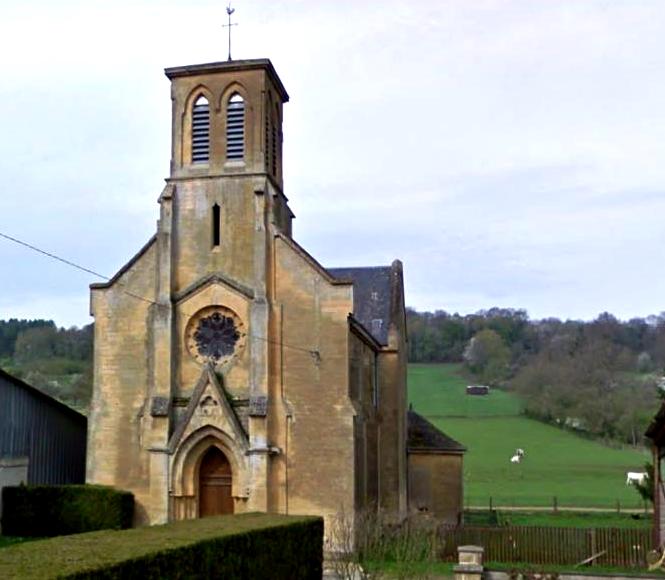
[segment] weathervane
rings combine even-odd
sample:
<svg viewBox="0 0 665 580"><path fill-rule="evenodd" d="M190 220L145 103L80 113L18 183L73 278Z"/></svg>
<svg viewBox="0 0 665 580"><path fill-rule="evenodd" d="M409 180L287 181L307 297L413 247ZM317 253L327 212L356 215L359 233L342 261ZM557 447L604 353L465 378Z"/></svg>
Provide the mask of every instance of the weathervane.
<svg viewBox="0 0 665 580"><path fill-rule="evenodd" d="M222 25L222 27L228 28L228 61L232 61L231 54L231 27L239 24L231 22L231 17L235 10L234 8L231 8L231 4L229 1L229 5L225 8L228 16L228 24Z"/></svg>

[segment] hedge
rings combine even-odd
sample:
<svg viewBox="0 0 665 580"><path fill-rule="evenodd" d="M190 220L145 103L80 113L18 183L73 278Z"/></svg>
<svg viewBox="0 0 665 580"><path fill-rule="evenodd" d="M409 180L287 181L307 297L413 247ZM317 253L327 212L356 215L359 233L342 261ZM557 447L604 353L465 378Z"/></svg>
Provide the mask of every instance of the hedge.
<svg viewBox="0 0 665 580"><path fill-rule="evenodd" d="M109 487L92 485L64 485L62 486L27 486L5 487L2 491L2 534L9 536L36 537L48 537L86 532L105 529L122 529L131 527L133 519L134 505L134 494Z"/></svg>
<svg viewBox="0 0 665 580"><path fill-rule="evenodd" d="M0 578L40 580L53 578L109 580L118 579L223 579L319 580L322 576L323 546L323 519L318 517L301 517L250 513L241 515L212 517L120 531L109 530L33 541L0 549Z"/></svg>

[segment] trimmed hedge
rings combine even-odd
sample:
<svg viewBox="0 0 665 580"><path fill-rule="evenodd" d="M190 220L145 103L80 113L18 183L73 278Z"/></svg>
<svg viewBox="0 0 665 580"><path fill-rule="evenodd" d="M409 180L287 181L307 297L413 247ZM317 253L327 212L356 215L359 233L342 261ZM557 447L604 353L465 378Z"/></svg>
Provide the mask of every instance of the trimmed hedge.
<svg viewBox="0 0 665 580"><path fill-rule="evenodd" d="M110 487L91 485L64 485L60 486L19 486L5 487L2 491L2 534L10 536L35 537L48 537L108 529L122 529L131 527L133 519L134 505L134 496L129 492L114 489Z"/></svg>
<svg viewBox="0 0 665 580"><path fill-rule="evenodd" d="M109 580L120 579L223 579L319 580L322 576L323 550L323 519L318 517L302 517L250 513L241 515L212 517L120 531L102 531L30 542L5 548L0 553L0 578L40 580L53 578Z"/></svg>

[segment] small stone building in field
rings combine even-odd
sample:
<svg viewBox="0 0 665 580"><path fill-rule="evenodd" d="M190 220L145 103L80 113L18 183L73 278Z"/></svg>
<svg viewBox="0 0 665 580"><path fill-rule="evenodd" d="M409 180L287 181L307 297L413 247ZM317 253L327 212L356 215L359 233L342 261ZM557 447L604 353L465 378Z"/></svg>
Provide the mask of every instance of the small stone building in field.
<svg viewBox="0 0 665 580"><path fill-rule="evenodd" d="M462 524L464 499L463 492L463 459L466 448L461 444L443 433L422 416L410 409L408 413L408 435L407 439L409 486L409 508L412 513L419 512L433 516L436 520L449 524Z"/></svg>

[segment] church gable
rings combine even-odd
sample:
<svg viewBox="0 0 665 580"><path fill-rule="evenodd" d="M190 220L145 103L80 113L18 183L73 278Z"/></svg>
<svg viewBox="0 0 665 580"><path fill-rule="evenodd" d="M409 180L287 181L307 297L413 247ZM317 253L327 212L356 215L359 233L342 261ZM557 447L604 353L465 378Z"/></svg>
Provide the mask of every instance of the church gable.
<svg viewBox="0 0 665 580"><path fill-rule="evenodd" d="M176 303L184 302L194 295L206 289L211 286L218 285L223 286L230 290L243 296L250 300L254 298L254 291L240 283L235 281L221 272L216 272L203 277L175 295L174 298Z"/></svg>
<svg viewBox="0 0 665 580"><path fill-rule="evenodd" d="M229 402L225 391L214 372L213 366L207 363L196 386L180 424L173 434L169 443L169 449L172 454L181 442L188 438L194 432L205 427L215 427L228 436L245 452L249 447L247 434L242 426L238 417Z"/></svg>
<svg viewBox="0 0 665 580"><path fill-rule="evenodd" d="M118 271L115 275L106 282L94 283L90 285L90 289L105 289L113 286L127 274L137 267L140 268L140 264L142 259L153 247L158 236L153 235L143 247L124 265Z"/></svg>

